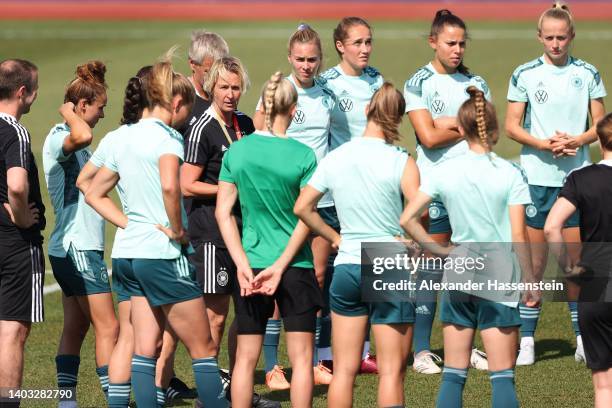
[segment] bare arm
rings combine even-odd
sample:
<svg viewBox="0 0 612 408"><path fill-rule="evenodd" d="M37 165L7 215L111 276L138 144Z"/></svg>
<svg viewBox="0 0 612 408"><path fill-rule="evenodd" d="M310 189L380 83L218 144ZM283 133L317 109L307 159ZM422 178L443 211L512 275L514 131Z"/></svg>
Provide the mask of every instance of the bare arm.
<svg viewBox="0 0 612 408"><path fill-rule="evenodd" d="M316 206L323 194L307 184L302 190L294 206L294 212L296 216L316 234L324 238L332 244L336 248L338 248L340 243L341 238L339 234L322 219L317 210Z"/></svg>
<svg viewBox="0 0 612 408"><path fill-rule="evenodd" d="M86 122L76 114L74 110L75 106L72 102L67 102L62 105L59 110L60 113L70 128L70 135L64 139L63 146L63 153L66 155L90 145L93 139L92 130Z"/></svg>
<svg viewBox="0 0 612 408"><path fill-rule="evenodd" d="M464 138L457 132L459 131L448 128L436 128L430 112L425 109L421 109L408 112L408 116L417 135L421 144L427 148L440 148L449 145L451 145Z"/></svg>
<svg viewBox="0 0 612 408"><path fill-rule="evenodd" d="M216 220L223 239L233 261L237 268L237 274L242 296L248 296L252 294L252 289L253 273L241 242L240 235L235 217L232 213L232 209L236 202L238 197L238 192L237 188L234 184L220 181L215 213Z"/></svg>
<svg viewBox="0 0 612 408"><path fill-rule="evenodd" d="M179 183L179 167L180 165L178 156L171 154L164 154L159 159L160 180L164 205L165 209L170 225L171 234L168 234L168 231L162 229L170 238L181 243L187 243L186 233L183 227L181 207L181 193Z"/></svg>
<svg viewBox="0 0 612 408"><path fill-rule="evenodd" d="M4 206L14 224L18 227L24 229L29 228L39 220L39 212L32 204L28 204L29 186L27 170L21 167L12 167L7 170L7 186L8 204L4 204Z"/></svg>
<svg viewBox="0 0 612 408"><path fill-rule="evenodd" d="M589 110L592 122L592 126L583 133L574 137L574 136L561 132L556 132L560 140L553 144L553 153L558 154L562 154L564 149L577 149L584 145L588 145L596 141L597 139L596 127L598 122L602 119L605 114L605 106L602 98L598 98L594 99L591 99L589 105Z"/></svg>
<svg viewBox="0 0 612 408"><path fill-rule="evenodd" d="M76 183L77 188L84 194L86 193L91 183L99 169L99 168L93 165L89 160L83 167L80 172L78 177Z"/></svg>
<svg viewBox="0 0 612 408"><path fill-rule="evenodd" d="M102 167L96 174L89 186L85 195L85 201L97 212L104 218L116 226L125 229L128 222L127 216L120 210L108 195L111 190L115 187L119 179L119 175L106 167Z"/></svg>
<svg viewBox="0 0 612 408"><path fill-rule="evenodd" d="M576 211L576 207L570 201L563 197L559 197L551 209L545 223L544 232L547 241L550 245L550 250L557 258L559 265L563 271L567 271L568 267L567 262L568 258L567 254L567 250L562 232L565 223L572 215Z"/></svg>
<svg viewBox="0 0 612 408"><path fill-rule="evenodd" d="M180 186L184 197L193 197L212 198L216 197L218 190L218 185L215 185L198 181L204 170L204 167L197 165L184 162L180 169Z"/></svg>
<svg viewBox="0 0 612 408"><path fill-rule="evenodd" d="M513 205L509 207L509 214L510 218L512 239L514 251L517 255L522 274L522 282L532 283L540 280L541 278L535 277L531 261L531 250L526 232L525 213L524 205ZM541 293L538 291L526 291L523 295L522 302L531 307L535 307L539 305L541 301Z"/></svg>
<svg viewBox="0 0 612 408"><path fill-rule="evenodd" d="M528 133L521 125L526 107L526 102L515 102L511 101L508 103L506 116L505 127L506 132L509 138L523 145L530 146L539 150L552 150L552 144L549 139L541 140Z"/></svg>
<svg viewBox="0 0 612 408"><path fill-rule="evenodd" d="M410 235L412 239L416 241L423 247L436 255L444 257L448 255L453 248L451 246L445 247L435 242L431 236L427 232L422 225L420 221L421 215L431 201L431 197L419 190L414 197L405 208L400 218L400 223L403 229Z"/></svg>

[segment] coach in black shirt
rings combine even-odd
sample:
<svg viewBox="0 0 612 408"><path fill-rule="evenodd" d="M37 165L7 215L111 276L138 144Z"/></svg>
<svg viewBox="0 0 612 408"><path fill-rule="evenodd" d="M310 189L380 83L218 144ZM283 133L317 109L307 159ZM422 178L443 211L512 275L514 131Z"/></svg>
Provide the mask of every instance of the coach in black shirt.
<svg viewBox="0 0 612 408"><path fill-rule="evenodd" d="M596 407L612 407L612 217L612 114L607 114L597 125L597 132L601 145L603 160L597 164L593 164L573 171L569 174L556 202L550 212L544 230L547 240L551 243L564 243L561 231L565 221L577 210L580 214L580 232L582 244L579 266L583 273L577 276L580 283L580 291L578 307L578 319L583 340L587 365L592 371ZM558 257L562 262L566 259L563 245L553 245L551 249L556 252Z"/></svg>
<svg viewBox="0 0 612 408"><path fill-rule="evenodd" d="M36 66L28 61L14 59L0 62L0 204L0 299L0 394L0 406L18 405L18 401L2 400L8 393L7 388L19 388L22 382L24 345L32 322L41 322L43 318L43 302L44 266L41 230L45 228L44 208L41 197L36 164L31 149L29 132L18 122L22 115L27 113L37 96L38 78Z"/></svg>

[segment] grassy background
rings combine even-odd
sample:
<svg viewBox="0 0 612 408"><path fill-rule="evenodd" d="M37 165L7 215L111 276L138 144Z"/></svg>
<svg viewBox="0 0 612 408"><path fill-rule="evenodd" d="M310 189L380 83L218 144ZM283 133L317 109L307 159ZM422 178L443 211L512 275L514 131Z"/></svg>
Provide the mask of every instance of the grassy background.
<svg viewBox="0 0 612 408"><path fill-rule="evenodd" d="M108 66L109 100L105 119L101 120L95 130L94 146L104 134L118 126L125 83L141 66L151 63L174 44L182 45L176 60L176 70L188 73L186 54L191 30L202 27L221 33L229 43L231 52L242 59L250 74L252 87L241 99L240 109L249 114L253 112L260 88L271 73L279 69L287 73L286 42L299 21L285 22L188 23L178 22L3 22L0 28L0 58L26 58L36 63L40 70L40 94L30 113L22 119L32 136L32 145L42 170L41 151L44 139L52 125L61 120L57 111L63 99L64 86L72 79L76 65L91 59L101 59ZM550 303L545 306L539 329L537 346L538 362L535 366L517 369L519 397L523 406L587 407L591 405L592 397L589 370L573 362L573 336L565 304ZM534 23L491 22L469 23L471 36L465 61L472 71L484 77L490 86L501 124L504 120L508 79L516 66L539 56L543 50L535 38ZM415 70L429 61L432 54L425 40L428 27L427 22L374 22L374 52L370 62L400 89ZM62 322L60 295L56 292L46 296L47 322L34 328L28 344L25 387L48 388L55 385L54 358ZM603 51L611 46L612 29L608 23L578 22L573 54L597 66L604 80L612 77L612 53ZM82 407L99 407L104 405L94 369L92 336L88 336L82 355L79 399ZM433 407L440 376L417 376L410 372L406 382L407 406ZM489 407L490 389L486 373L470 372L464 400L466 407ZM355 407L375 406L375 376L361 376L357 382ZM324 44L325 65L329 67L337 64L337 57L332 47L331 32L335 23L326 21L309 22L320 33ZM504 132L496 149L499 154L507 158L518 156L519 146L505 137ZM192 383L189 361L182 348L177 363L178 374ZM403 145L414 151L414 135L408 123L402 126ZM55 224L48 195L44 192L48 223L46 238ZM314 406L325 406L325 388L317 386ZM436 329L432 340L434 350L441 351L441 332ZM46 407L54 404L33 401L22 404L27 407ZM273 392L270 398L288 401L287 393ZM109 228L107 232L109 249L114 232ZM256 380L263 383L263 373L259 371ZM224 354L220 360L223 367L228 365ZM53 283L52 277L47 275L47 284Z"/></svg>

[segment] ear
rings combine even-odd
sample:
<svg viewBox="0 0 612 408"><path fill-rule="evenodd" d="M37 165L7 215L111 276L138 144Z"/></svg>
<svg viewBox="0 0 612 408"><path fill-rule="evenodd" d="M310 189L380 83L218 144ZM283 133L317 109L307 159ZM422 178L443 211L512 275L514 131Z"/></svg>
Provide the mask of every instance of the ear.
<svg viewBox="0 0 612 408"><path fill-rule="evenodd" d="M15 94L14 94L17 99L20 99L28 94L28 92L25 86L21 85L15 92Z"/></svg>
<svg viewBox="0 0 612 408"><path fill-rule="evenodd" d="M295 114L297 110L297 104L293 104L290 110L290 115L292 119Z"/></svg>
<svg viewBox="0 0 612 408"><path fill-rule="evenodd" d="M433 50L436 50L437 46L436 43L436 39L432 36L428 36L428 43Z"/></svg>
<svg viewBox="0 0 612 408"><path fill-rule="evenodd" d="M172 109L174 114L177 114L181 108L182 104L183 105L183 98L178 95L174 97L172 101Z"/></svg>
<svg viewBox="0 0 612 408"><path fill-rule="evenodd" d="M365 115L367 116L369 112L370 107L370 103L368 103L365 108Z"/></svg>
<svg viewBox="0 0 612 408"><path fill-rule="evenodd" d="M336 41L335 44L336 48L340 54L344 54L345 50L344 49L344 44L340 41Z"/></svg>
<svg viewBox="0 0 612 408"><path fill-rule="evenodd" d="M80 99L79 99L75 107L75 112L79 112L84 113L88 104L84 98Z"/></svg>
<svg viewBox="0 0 612 408"><path fill-rule="evenodd" d="M459 132L461 136L465 138L465 136L466 134L464 129L459 125L458 126L458 132Z"/></svg>
<svg viewBox="0 0 612 408"><path fill-rule="evenodd" d="M198 64L191 59L189 58L188 60L190 68L193 74L195 71L195 66L200 65Z"/></svg>
<svg viewBox="0 0 612 408"><path fill-rule="evenodd" d="M291 65L292 61L291 63L291 55L289 54L287 58L289 64Z"/></svg>

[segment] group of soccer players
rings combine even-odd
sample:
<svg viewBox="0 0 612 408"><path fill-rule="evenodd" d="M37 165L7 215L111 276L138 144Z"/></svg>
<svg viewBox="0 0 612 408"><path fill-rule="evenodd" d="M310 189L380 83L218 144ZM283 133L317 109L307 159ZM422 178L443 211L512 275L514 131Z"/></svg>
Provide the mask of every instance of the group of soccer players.
<svg viewBox="0 0 612 408"><path fill-rule="evenodd" d="M566 5L554 4L538 20L538 37L545 50L542 56L517 68L510 79L505 127L509 137L523 145L520 167L492 153L500 130L486 81L468 70L463 60L468 35L465 23L448 9L436 12L428 39L434 58L406 81L403 95L369 64L373 33L364 18L344 17L332 34L340 63L322 73L322 43L316 30L302 23L288 41L289 76L275 72L265 84L253 119L238 110L241 95L249 88L248 72L217 33L194 31L189 52L190 78L173 71L172 50L157 63L141 68L126 86L121 126L104 136L93 155L88 148L107 101L104 63L95 60L79 66L66 89L60 123L52 127L43 146L43 168L56 220L47 249L52 269L63 293L64 325L56 358L58 387L71 390L77 386L81 346L91 323L95 331L96 370L109 407L128 407L132 390L138 407L163 406L169 399L190 394L172 372L177 341L182 340L191 356L199 407L280 407L252 392L255 368L263 348L268 388L290 390L292 407L311 407L314 384L329 384L328 403L330 407L352 407L355 376L361 372L378 372L378 406L403 407L405 370L413 347L415 372L443 375L436 406L460 408L468 368L489 369L494 407L517 407L513 367L535 363L534 335L541 305L541 292L525 291L520 302L496 302L460 292L441 292L439 316L444 328L444 368L435 364L442 359L431 351L430 340L438 293L418 291L414 301L363 302L361 295L362 242L403 243L405 234L431 257L448 257L462 242L535 243L513 247L518 262L511 266L505 279L541 280L547 260L547 244L612 241L609 179L612 155L612 117L605 116L603 83L595 67L568 54L575 34L573 19ZM13 59L0 62L0 362L0 387L21 387L25 342L32 322L42 322L44 267L41 231L45 228L44 209L28 132L19 122L37 97L37 68L31 62ZM601 256L559 245L552 251L572 276L569 305L577 339L576 358L593 370L596 406L612 405L612 351L607 340L612 332L612 317L605 303L579 304L576 299L605 300L609 264ZM112 287L119 303L117 319L103 253L105 221L118 226L112 249ZM398 129L406 113L417 135L417 160L395 144L401 138ZM231 298L236 312L228 335L229 372L217 366ZM293 376L289 383L277 361L281 317ZM604 161L590 166L588 146L600 137ZM419 268L416 281L441 281L445 271ZM472 347L476 330L480 331L486 354ZM369 331L373 331L378 355L370 356ZM60 407L76 407L74 399L63 398ZM119 193L120 207L108 196L114 188Z"/></svg>

